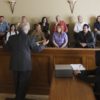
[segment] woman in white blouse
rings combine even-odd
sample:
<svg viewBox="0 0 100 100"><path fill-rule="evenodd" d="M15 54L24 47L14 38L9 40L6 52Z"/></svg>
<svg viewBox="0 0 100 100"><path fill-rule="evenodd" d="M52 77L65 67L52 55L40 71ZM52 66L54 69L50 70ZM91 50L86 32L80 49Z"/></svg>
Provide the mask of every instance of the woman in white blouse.
<svg viewBox="0 0 100 100"><path fill-rule="evenodd" d="M4 42L7 42L8 41L10 36L18 34L18 30L17 32L15 24L11 24L10 27L10 29L6 36L6 41Z"/></svg>
<svg viewBox="0 0 100 100"><path fill-rule="evenodd" d="M25 33L28 34L28 33L30 29L30 24L27 19L26 16L22 16L21 21L22 22L18 23L18 28L22 28Z"/></svg>

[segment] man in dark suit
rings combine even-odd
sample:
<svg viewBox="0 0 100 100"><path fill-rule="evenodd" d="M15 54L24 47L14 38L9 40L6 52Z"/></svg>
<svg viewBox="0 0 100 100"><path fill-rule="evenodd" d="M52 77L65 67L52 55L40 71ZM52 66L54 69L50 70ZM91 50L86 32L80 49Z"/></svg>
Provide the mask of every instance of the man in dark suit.
<svg viewBox="0 0 100 100"><path fill-rule="evenodd" d="M10 68L13 72L14 80L15 80L16 92L16 100L25 100L25 96L27 91L29 81L31 74L32 68L31 53L31 49L37 52L38 52L42 51L45 47L46 43L47 45L49 41L45 41L44 40L43 45L38 45L40 44L35 43L35 41L34 37L29 36L24 33L22 29L21 28L18 35L11 36L8 41L6 45L4 46L10 51L11 55Z"/></svg>

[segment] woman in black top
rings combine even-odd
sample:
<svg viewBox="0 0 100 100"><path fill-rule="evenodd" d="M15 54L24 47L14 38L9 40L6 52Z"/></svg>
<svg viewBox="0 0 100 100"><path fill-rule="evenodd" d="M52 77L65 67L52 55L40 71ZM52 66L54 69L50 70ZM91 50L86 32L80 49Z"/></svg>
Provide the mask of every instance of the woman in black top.
<svg viewBox="0 0 100 100"><path fill-rule="evenodd" d="M47 17L43 17L40 23L42 30L45 34L46 39L49 39L50 35L49 25Z"/></svg>

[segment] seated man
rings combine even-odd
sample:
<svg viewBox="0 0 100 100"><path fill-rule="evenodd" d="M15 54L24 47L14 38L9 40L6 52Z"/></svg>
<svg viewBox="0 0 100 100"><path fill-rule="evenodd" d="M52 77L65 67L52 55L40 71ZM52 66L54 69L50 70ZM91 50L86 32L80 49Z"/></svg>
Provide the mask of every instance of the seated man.
<svg viewBox="0 0 100 100"><path fill-rule="evenodd" d="M83 22L83 20L82 16L79 16L77 17L78 21L75 25L74 27L74 31L76 34L84 30L83 29L84 24L88 24L85 22ZM89 26L89 31L91 31L90 27Z"/></svg>
<svg viewBox="0 0 100 100"><path fill-rule="evenodd" d="M62 27L62 31L68 33L68 28L65 22L64 23L64 19L63 21L59 15L56 16L56 21L53 28L53 32L54 32L58 31L56 30L58 25L60 25Z"/></svg>
<svg viewBox="0 0 100 100"><path fill-rule="evenodd" d="M88 24L84 24L83 29L84 30L80 32L77 37L76 43L76 47L81 48L94 48L95 46L94 47L95 44L94 39L92 34L93 33L89 31L89 25Z"/></svg>
<svg viewBox="0 0 100 100"><path fill-rule="evenodd" d="M77 40L77 36L79 32L83 31L83 27L85 23L86 24L88 23L84 22L82 16L79 15L77 18L78 22L75 24L74 29L75 34L74 35L75 40ZM91 31L90 27L89 26L89 31Z"/></svg>
<svg viewBox="0 0 100 100"><path fill-rule="evenodd" d="M5 36L6 36L6 32L8 31L9 27L8 23L4 20L4 16L0 16L0 45L3 45Z"/></svg>

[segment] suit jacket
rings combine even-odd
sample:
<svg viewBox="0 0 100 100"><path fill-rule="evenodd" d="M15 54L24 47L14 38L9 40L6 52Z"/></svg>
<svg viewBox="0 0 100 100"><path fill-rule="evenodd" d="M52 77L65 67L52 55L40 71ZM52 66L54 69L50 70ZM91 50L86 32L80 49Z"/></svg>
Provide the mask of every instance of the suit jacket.
<svg viewBox="0 0 100 100"><path fill-rule="evenodd" d="M10 68L11 69L14 71L31 71L32 69L31 52L31 49L38 52L42 51L44 48L44 46L42 45L37 45L35 42L35 41L34 37L29 36L23 33L24 32L19 32L19 34L17 35L11 36L8 41L6 45L6 47L11 53Z"/></svg>

